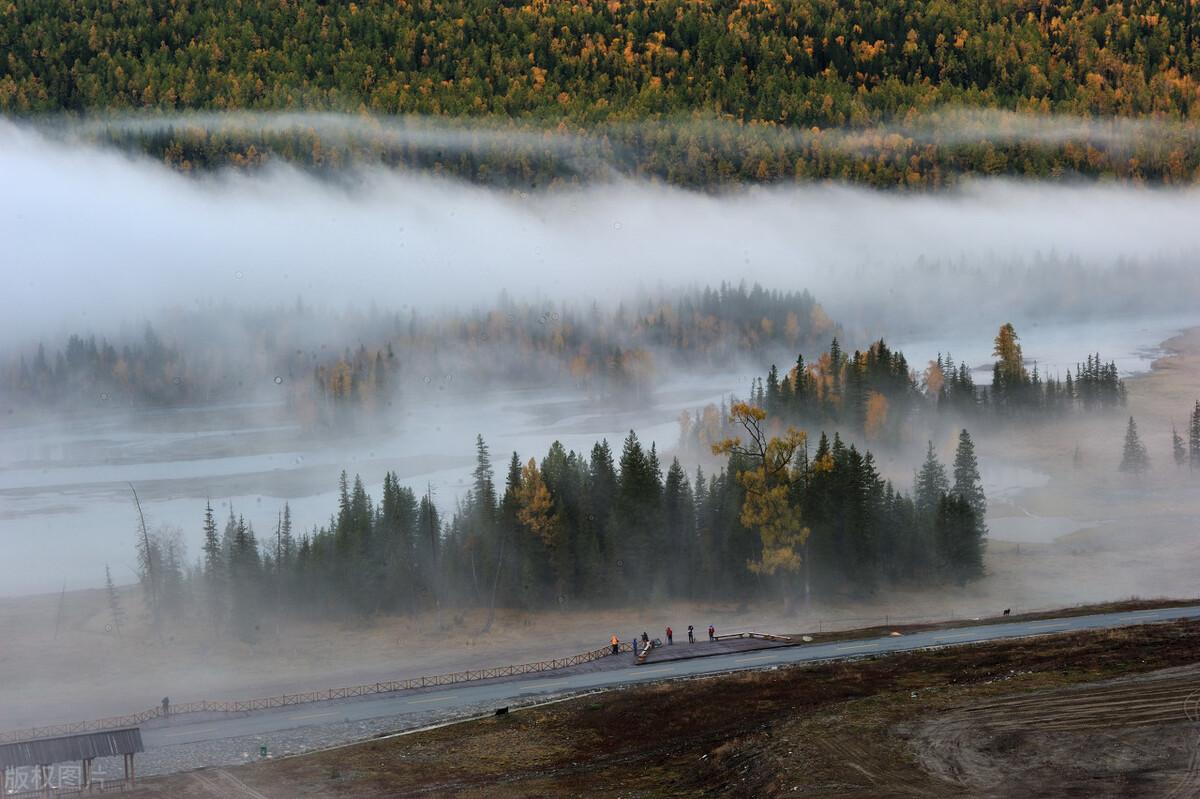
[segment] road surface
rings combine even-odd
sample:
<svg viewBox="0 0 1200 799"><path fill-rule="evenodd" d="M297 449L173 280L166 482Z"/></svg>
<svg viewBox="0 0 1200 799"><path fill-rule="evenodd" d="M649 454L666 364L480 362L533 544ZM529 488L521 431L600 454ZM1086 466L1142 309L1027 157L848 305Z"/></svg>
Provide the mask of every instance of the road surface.
<svg viewBox="0 0 1200 799"><path fill-rule="evenodd" d="M960 645L1063 632L1115 628L1162 621L1200 618L1200 605L982 625L891 636L824 643L638 665L627 655L619 656L626 666L585 673L547 673L544 677L463 684L414 692L401 692L343 701L316 703L209 719L174 718L164 725L143 727L142 735L147 751L166 747L246 736L262 736L269 742L271 734L316 725L399 716L401 729L405 716L427 717L432 709L452 717L456 711L478 714L480 706L496 708L527 703L562 695L691 676L831 660L842 660L925 648Z"/></svg>

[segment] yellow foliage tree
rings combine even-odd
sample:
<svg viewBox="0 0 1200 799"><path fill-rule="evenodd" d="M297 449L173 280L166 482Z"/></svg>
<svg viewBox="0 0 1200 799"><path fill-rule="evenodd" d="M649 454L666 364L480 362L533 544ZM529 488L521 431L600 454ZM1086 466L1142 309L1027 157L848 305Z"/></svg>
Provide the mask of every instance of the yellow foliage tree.
<svg viewBox="0 0 1200 799"><path fill-rule="evenodd" d="M793 502L792 489L802 476L797 456L806 442L806 435L790 426L782 436L768 437L763 428L766 412L761 408L744 403L735 403L730 410L730 421L743 427L749 439L744 443L740 437L728 438L712 446L714 454L739 454L747 458L754 466L737 474L737 480L746 492L740 517L742 524L759 532L762 548L761 556L747 565L753 572L768 575L792 575L799 571L803 562L801 552L810 531L804 526L798 506Z"/></svg>
<svg viewBox="0 0 1200 799"><path fill-rule="evenodd" d="M555 576L556 590L560 599L565 593L567 564L563 563L568 554L562 544L563 528L552 496L538 468L535 460L531 458L522 469L522 479L518 497L518 519L546 548Z"/></svg>
<svg viewBox="0 0 1200 799"><path fill-rule="evenodd" d="M553 546L556 537L557 519L551 494L542 477L536 463L532 457L522 470L522 479L518 497L519 501L518 520L545 545L549 548Z"/></svg>
<svg viewBox="0 0 1200 799"><path fill-rule="evenodd" d="M889 406L887 398L878 392L870 391L868 397L866 407L864 430L867 439L872 441L877 440L885 428L887 420Z"/></svg>

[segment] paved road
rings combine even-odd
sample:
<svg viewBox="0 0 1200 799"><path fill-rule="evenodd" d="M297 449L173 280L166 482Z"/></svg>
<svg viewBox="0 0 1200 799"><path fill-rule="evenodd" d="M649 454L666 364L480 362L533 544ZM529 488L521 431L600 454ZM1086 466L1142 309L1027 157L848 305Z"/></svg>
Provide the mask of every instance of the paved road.
<svg viewBox="0 0 1200 799"><path fill-rule="evenodd" d="M341 702L318 703L208 720L175 719L166 726L143 728L143 740L147 749L254 735L265 736L268 741L271 733L317 725L394 716L427 716L432 709L452 716L454 711L487 706L496 708L560 695L674 678L826 660L837 660L932 647L959 645L1062 632L1123 627L1160 621L1200 618L1200 605L1020 622L1000 623L916 633L898 637L885 637L806 645L675 661L626 666L587 673L559 674L552 672L539 679L462 684L415 693L405 692Z"/></svg>

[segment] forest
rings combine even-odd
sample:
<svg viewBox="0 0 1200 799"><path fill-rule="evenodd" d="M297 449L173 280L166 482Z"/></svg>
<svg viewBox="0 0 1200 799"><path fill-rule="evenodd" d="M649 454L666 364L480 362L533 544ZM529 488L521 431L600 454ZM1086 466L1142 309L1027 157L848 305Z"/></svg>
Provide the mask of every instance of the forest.
<svg viewBox="0 0 1200 799"><path fill-rule="evenodd" d="M472 486L447 515L428 493L420 495L388 473L378 502L368 495L360 477L341 476L338 508L327 524L296 532L286 504L273 531L258 532L231 508L222 528L210 503L203 513L204 550L193 568L175 537L144 532L137 542L142 581L151 611L162 618L193 613L247 641L256 637L260 619L292 615L331 618L466 607L569 608L684 599L783 598L791 603L840 595L864 595L893 586L963 583L982 575L986 504L971 436L963 429L950 472L939 460L931 443L909 494L880 477L872 454L822 434L812 450L804 434L792 429L784 437L768 437L762 410L742 403L731 408L731 418L745 433L714 448L728 457L717 473L688 475L676 458L664 470L654 445L644 447L632 430L617 453L603 440L586 453L568 451L556 441L540 462L511 453L499 492L489 449L479 436Z"/></svg>
<svg viewBox="0 0 1200 799"><path fill-rule="evenodd" d="M839 329L807 291L779 291L742 283L638 298L612 307L535 304L502 297L490 308L422 313L413 310L331 313L300 304L269 311L182 312L156 327L146 323L140 336L127 331L119 345L103 336L74 334L57 350L42 341L12 353L0 366L0 385L8 397L32 408L160 407L267 396L281 397L297 421L308 427L347 423L402 399L403 390L473 390L495 385L534 384L578 387L595 399L644 403L665 370L673 367L728 368L744 355L760 357L814 344ZM232 326L222 315L227 312L239 316Z"/></svg>
<svg viewBox="0 0 1200 799"><path fill-rule="evenodd" d="M867 441L894 445L903 441L905 431L918 415L946 416L980 425L1053 418L1075 410L1098 411L1125 406L1126 392L1115 363L1092 354L1062 377L1040 374L1037 364L1027 366L1017 332L1012 324L1004 324L995 338L991 386L978 386L967 363L956 363L950 353L940 354L920 373L910 366L902 352L891 350L881 338L865 350L847 354L834 337L828 350L806 364L802 353L788 371L781 373L773 363L765 379L757 378L750 387L747 400L781 425L826 426L863 436ZM730 433L730 423L723 408L711 406L680 417L680 446L684 452L701 453Z"/></svg>
<svg viewBox="0 0 1200 799"><path fill-rule="evenodd" d="M1200 158L1190 127L1197 93L1196 28L1192 3L1094 3L1089 0L997 3L805 0L783 4L760 0L499 3L479 0L325 3L319 0L114 3L84 0L70 3L8 3L0 17L0 113L31 118L63 112L82 118L135 112L163 118L163 125L101 127L101 135L144 149L181 169L256 165L275 155L321 170L360 156L487 181L542 185L616 169L684 185L835 179L898 187L942 186L961 174L1061 177L1083 175L1178 183L1194 182ZM311 119L279 132L233 133L173 113L238 111L349 112L367 121L392 116L476 121L509 142L492 148L331 136ZM1067 130L1037 125L1052 115L1076 121ZM1144 120L1145 125L1116 125L1112 119ZM469 144L477 129L458 124Z"/></svg>

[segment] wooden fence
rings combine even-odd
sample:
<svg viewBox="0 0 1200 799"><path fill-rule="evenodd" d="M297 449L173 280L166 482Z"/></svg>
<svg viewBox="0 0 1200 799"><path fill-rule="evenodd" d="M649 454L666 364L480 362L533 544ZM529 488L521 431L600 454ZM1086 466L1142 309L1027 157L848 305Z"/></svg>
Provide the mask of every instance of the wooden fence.
<svg viewBox="0 0 1200 799"><path fill-rule="evenodd" d="M0 733L0 744L50 737L138 726L153 719L195 713L237 713L426 688L558 670L595 661L613 654L610 645L602 648L567 657L522 664L428 676L255 699L218 701L205 700L171 705L167 714L160 705L135 714L94 720L36 727ZM632 643L625 642L618 645L618 652L632 652Z"/></svg>

